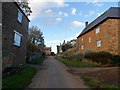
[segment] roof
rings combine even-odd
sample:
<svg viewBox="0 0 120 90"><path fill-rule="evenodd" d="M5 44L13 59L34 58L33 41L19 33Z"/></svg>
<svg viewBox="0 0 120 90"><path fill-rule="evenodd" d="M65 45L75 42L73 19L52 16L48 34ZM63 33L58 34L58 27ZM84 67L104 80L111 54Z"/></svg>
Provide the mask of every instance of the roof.
<svg viewBox="0 0 120 90"><path fill-rule="evenodd" d="M20 7L17 2L14 2L17 6L19 9L27 19L30 23L30 20L29 19Z"/></svg>
<svg viewBox="0 0 120 90"><path fill-rule="evenodd" d="M120 13L117 12L120 12L120 7L112 7L110 8L105 12L97 18L86 27L80 34L77 38L78 38L86 33L91 30L99 24L103 22L109 18L120 18Z"/></svg>

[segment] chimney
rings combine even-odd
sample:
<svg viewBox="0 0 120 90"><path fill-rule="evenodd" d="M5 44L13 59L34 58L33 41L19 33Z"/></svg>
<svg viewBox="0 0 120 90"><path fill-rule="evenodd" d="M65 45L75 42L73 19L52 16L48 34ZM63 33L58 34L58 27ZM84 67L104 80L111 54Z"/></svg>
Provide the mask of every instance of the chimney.
<svg viewBox="0 0 120 90"><path fill-rule="evenodd" d="M88 25L88 22L85 22L85 27L89 26Z"/></svg>

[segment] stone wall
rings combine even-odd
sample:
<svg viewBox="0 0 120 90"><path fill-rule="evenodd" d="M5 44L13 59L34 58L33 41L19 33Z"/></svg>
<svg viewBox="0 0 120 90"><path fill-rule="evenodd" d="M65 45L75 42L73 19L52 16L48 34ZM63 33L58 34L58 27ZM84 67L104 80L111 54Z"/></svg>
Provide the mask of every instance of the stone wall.
<svg viewBox="0 0 120 90"><path fill-rule="evenodd" d="M120 46L120 42L118 39L118 30L119 30L120 33L120 30L118 29L118 25L119 23L117 22L120 22L120 19L107 19L107 20L97 26L92 30L90 31L78 38L78 51L82 52L91 51L105 51L115 54L120 54L120 50L118 46ZM102 45L101 47L97 47L97 40L101 40L102 41ZM100 28L100 33L96 34L96 28L100 27L98 28ZM89 38L91 38L91 42L89 42ZM81 47L83 44L83 49L81 49ZM119 45L118 42L118 40L119 41Z"/></svg>
<svg viewBox="0 0 120 90"><path fill-rule="evenodd" d="M2 43L3 59L3 69L8 66L14 66L22 64L24 64L26 60L26 53L27 41L27 37L28 27L29 21L26 17L26 16L23 15L22 23L19 23L18 19L17 21L18 15L18 5L17 7L16 3L12 2L6 2L2 3L2 17L3 15L2 20L3 25L2 30ZM14 30L15 30L21 34L23 35L21 41L21 45L20 47L16 46L12 43L14 43Z"/></svg>

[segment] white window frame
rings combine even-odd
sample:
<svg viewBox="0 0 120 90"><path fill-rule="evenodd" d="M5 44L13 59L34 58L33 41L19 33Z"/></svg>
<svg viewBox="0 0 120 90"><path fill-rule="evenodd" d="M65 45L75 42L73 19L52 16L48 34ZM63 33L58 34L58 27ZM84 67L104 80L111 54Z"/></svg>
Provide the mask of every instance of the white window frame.
<svg viewBox="0 0 120 90"><path fill-rule="evenodd" d="M91 42L91 37L89 37L89 42Z"/></svg>
<svg viewBox="0 0 120 90"><path fill-rule="evenodd" d="M96 29L96 34L100 33L100 27L99 27L97 28Z"/></svg>
<svg viewBox="0 0 120 90"><path fill-rule="evenodd" d="M21 23L22 22L22 18L23 16L22 12L18 9L18 21Z"/></svg>
<svg viewBox="0 0 120 90"><path fill-rule="evenodd" d="M16 46L19 46L20 48L21 42L22 34L21 34L15 30L14 31L14 43L12 43Z"/></svg>
<svg viewBox="0 0 120 90"><path fill-rule="evenodd" d="M97 47L101 47L102 46L102 42L103 41L99 40L97 42Z"/></svg>
<svg viewBox="0 0 120 90"><path fill-rule="evenodd" d="M84 45L81 45L81 49L83 50L84 49Z"/></svg>

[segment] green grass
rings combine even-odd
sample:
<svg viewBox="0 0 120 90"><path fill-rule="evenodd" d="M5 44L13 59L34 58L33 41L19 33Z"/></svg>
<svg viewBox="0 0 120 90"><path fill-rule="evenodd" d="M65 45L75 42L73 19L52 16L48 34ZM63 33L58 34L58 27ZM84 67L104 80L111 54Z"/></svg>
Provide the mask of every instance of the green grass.
<svg viewBox="0 0 120 90"><path fill-rule="evenodd" d="M67 58L56 57L56 59L64 63L65 65L73 67L95 67L95 66L86 62L79 62L66 59Z"/></svg>
<svg viewBox="0 0 120 90"><path fill-rule="evenodd" d="M35 59L34 59L29 63L32 64L42 64L43 62L43 61L47 58L42 56L40 57L39 57Z"/></svg>
<svg viewBox="0 0 120 90"><path fill-rule="evenodd" d="M35 68L28 66L24 66L26 67L23 67L21 71L15 74L10 75L5 77L3 77L2 82L2 87L3 89L10 88L17 88L15 89L20 88L24 88L29 84L30 84L31 81L34 75L35 75L37 71Z"/></svg>
<svg viewBox="0 0 120 90"><path fill-rule="evenodd" d="M92 88L97 88L99 85L99 88L102 88L102 90L104 89L107 90L120 90L120 88L119 87L114 85L110 85L106 83L104 83L98 80L93 77L85 75L81 75L81 76L83 79L86 85L87 85Z"/></svg>

